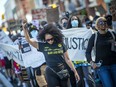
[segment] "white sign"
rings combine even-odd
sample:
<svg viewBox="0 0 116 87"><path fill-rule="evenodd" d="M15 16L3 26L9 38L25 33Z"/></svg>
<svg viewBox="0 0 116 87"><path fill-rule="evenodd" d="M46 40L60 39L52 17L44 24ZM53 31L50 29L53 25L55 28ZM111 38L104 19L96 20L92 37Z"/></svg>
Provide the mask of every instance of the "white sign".
<svg viewBox="0 0 116 87"><path fill-rule="evenodd" d="M17 39L15 43L13 43L7 35L2 31L0 33L0 48L3 52L4 50L5 55L7 56L9 60L12 59L16 62L22 66L29 67L30 67L30 66L34 68L39 66L45 62L45 59L43 53L36 51L38 50L33 47L31 46L30 45L31 49L30 51L25 51L27 52L22 53L20 49L19 51L19 42ZM26 46L25 48L24 46L24 49L27 48L27 44L26 40L24 38L22 39L22 43L25 47Z"/></svg>
<svg viewBox="0 0 116 87"><path fill-rule="evenodd" d="M72 61L86 61L85 53L88 43L89 39L92 34L93 33L91 29L81 28L71 28L73 29L62 30L63 33L65 37L64 39L66 39L64 41L66 44L68 48L68 52L69 56Z"/></svg>
<svg viewBox="0 0 116 87"><path fill-rule="evenodd" d="M24 65L26 67L32 66L30 67L35 68L41 65L45 62L45 58L43 53L42 52L38 52L37 49L32 46L31 47L32 51L22 54Z"/></svg>
<svg viewBox="0 0 116 87"><path fill-rule="evenodd" d="M22 41L20 43L22 47L20 51L22 52L22 59L25 67L30 67L30 66L32 67L35 68L43 64L45 62L45 57L44 56L43 53L37 51L37 49L30 45L29 44L24 37L21 37L20 39L18 39L15 41L16 44L19 44L19 41ZM24 52L25 47L26 48L26 51ZM28 50L27 48L29 48ZM28 46L27 43L28 43ZM32 49L30 50L30 49Z"/></svg>
<svg viewBox="0 0 116 87"><path fill-rule="evenodd" d="M13 43L11 39L3 32L5 31L0 31L0 43L12 44Z"/></svg>
<svg viewBox="0 0 116 87"><path fill-rule="evenodd" d="M0 49L2 49L10 61L10 59L12 59L19 64L23 66L24 66L22 58L22 53L19 51L18 46L19 45L12 45L8 44L0 43Z"/></svg>
<svg viewBox="0 0 116 87"><path fill-rule="evenodd" d="M62 30L63 33L65 37L64 39L65 39L64 41L66 44L68 48L69 57L70 57L72 61L86 61L85 53L88 43L88 41L92 34L93 33L91 29L81 28L71 28L73 29ZM13 45L3 44L1 42L0 47L1 48L4 50L5 50L6 53L18 63L21 65L25 65L23 66L28 67L30 66L34 68L39 66L45 62L45 59L43 53L37 51L37 49L31 46L31 48L32 50L26 53L21 54L21 50L20 52L17 45Z"/></svg>

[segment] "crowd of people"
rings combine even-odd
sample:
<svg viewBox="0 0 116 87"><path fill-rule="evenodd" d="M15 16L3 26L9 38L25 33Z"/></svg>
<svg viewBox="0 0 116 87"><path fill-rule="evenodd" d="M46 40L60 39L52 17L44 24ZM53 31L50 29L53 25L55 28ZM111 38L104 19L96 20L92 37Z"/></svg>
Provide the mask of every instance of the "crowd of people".
<svg viewBox="0 0 116 87"><path fill-rule="evenodd" d="M67 15L63 15L59 22L60 23L47 23L47 21L42 21L40 25L41 25L39 32L36 28L32 29L32 27L28 26L27 25L27 20L24 19L22 22L22 33L15 36L10 35L10 37L13 41L14 43L19 45L19 49L20 49L22 53L24 53L23 46L21 40L23 39L30 45L37 49L38 53L42 53L40 58L46 59L45 60L45 61L35 67L23 67L15 62L14 60L10 60L2 53L0 53L0 64L1 70L5 70L6 72L5 74L7 79L12 82L12 81L17 80L17 85L19 86L23 85L23 87L27 87L26 83L28 82L30 83L30 87L86 87L87 84L88 86L89 87L116 87L116 25L116 21L114 17L114 10L113 12L110 8L111 14L112 15L99 16L95 16L93 21L91 21L86 15L83 20L83 21L79 18L78 14L70 14L66 12ZM74 29L72 28L85 28L86 30L90 29L94 32L89 39L86 51L84 55L87 56L82 60L84 61L80 61L78 60L74 61L69 58L68 49L66 45L63 41L64 35L62 34L62 30L70 29ZM36 40L32 39L33 35L31 35L32 30L33 31L37 31L36 36ZM91 55L92 51L93 50L94 50L95 60L93 60ZM28 50L29 51L31 50L31 46ZM15 41L18 40L18 43Z"/></svg>

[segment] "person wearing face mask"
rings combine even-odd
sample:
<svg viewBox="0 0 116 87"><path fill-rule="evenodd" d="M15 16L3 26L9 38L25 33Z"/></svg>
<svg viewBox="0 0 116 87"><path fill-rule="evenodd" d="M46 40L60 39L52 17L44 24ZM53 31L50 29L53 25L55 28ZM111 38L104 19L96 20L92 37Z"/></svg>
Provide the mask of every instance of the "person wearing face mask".
<svg viewBox="0 0 116 87"><path fill-rule="evenodd" d="M91 67L90 66L86 60L86 56L84 60L82 58L82 61L80 61L76 58L75 57L75 61L72 61L76 69L77 70L80 77L80 81L78 81L77 86L80 87L86 87L86 83L87 83L89 87L95 87L95 83L93 79L90 71ZM67 26L67 29L74 28L78 28L76 29L81 28L82 28L83 30L81 20L79 19L80 18L75 15L73 15L69 18Z"/></svg>
<svg viewBox="0 0 116 87"><path fill-rule="evenodd" d="M71 87L76 87L76 80L74 74L74 72L69 68L68 67L70 76L70 81ZM60 21L62 25L63 29L66 29L68 21L68 18L65 16L63 16Z"/></svg>
<svg viewBox="0 0 116 87"><path fill-rule="evenodd" d="M69 19L65 16L63 16L60 21L63 28L64 29L66 29L68 20Z"/></svg>
<svg viewBox="0 0 116 87"><path fill-rule="evenodd" d="M73 15L69 18L67 25L66 29L67 27L67 29L72 28L77 28L75 27L79 28L77 27L82 27L82 25L81 21L77 16Z"/></svg>
<svg viewBox="0 0 116 87"><path fill-rule="evenodd" d="M72 19L71 24L73 28L78 27L78 20L76 19Z"/></svg>

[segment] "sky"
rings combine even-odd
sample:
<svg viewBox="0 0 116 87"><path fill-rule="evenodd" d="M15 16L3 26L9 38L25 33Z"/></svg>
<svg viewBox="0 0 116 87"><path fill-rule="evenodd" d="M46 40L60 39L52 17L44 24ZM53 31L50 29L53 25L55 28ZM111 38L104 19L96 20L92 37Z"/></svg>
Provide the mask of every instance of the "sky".
<svg viewBox="0 0 116 87"><path fill-rule="evenodd" d="M4 5L7 0L0 0L0 26L2 22L1 18L1 15L5 12Z"/></svg>

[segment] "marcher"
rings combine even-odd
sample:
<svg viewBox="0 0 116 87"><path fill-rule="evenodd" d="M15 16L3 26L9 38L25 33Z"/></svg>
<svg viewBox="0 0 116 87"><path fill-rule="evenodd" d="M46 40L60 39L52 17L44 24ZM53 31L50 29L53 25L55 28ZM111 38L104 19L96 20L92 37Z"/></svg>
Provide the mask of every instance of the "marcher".
<svg viewBox="0 0 116 87"><path fill-rule="evenodd" d="M69 67L70 80L71 85L72 87L76 87L77 83L74 75L74 73ZM64 16L63 16L60 21L64 31L64 29L66 29L68 21L68 17Z"/></svg>
<svg viewBox="0 0 116 87"><path fill-rule="evenodd" d="M116 8L115 4L116 4L115 0L113 0L111 1L110 12L112 16L112 27L115 33L116 33Z"/></svg>
<svg viewBox="0 0 116 87"><path fill-rule="evenodd" d="M83 59L81 60L83 61L79 61L78 58L76 61L72 61L76 69L77 70L80 77L80 80L77 85L79 86L77 87L85 87L85 80L83 79L86 79L87 83L90 87L95 87L95 83L93 79L91 73L91 72L90 68L91 70L90 66L86 60L85 62L86 59L87 58ZM72 28L82 28L82 24L80 19L78 19L80 18L75 15L72 15L69 19L67 27L67 29Z"/></svg>
<svg viewBox="0 0 116 87"><path fill-rule="evenodd" d="M92 22L88 17L84 19L85 25L87 29L92 29Z"/></svg>
<svg viewBox="0 0 116 87"><path fill-rule="evenodd" d="M46 68L46 62L45 62L45 57L43 53L38 50L35 50L39 52L37 54L38 54L38 57L35 57L34 60L36 60L36 62L34 62L34 64L32 63L32 65L31 65L31 70L32 70L32 67L34 71L33 71L33 74L32 74L34 77L33 77L34 80L36 78L36 82L37 82L38 86L36 85L37 87L39 86L39 87L47 87L47 83L45 78L45 68ZM42 27L41 30L39 28L38 35L35 35L35 38L34 37L32 37L34 39L38 41L40 41L40 39L39 39L39 35L43 29L43 28L47 23L46 21L43 21L41 22L41 26ZM22 31L23 32L23 36L24 36L24 32ZM31 46L32 49L33 49L33 47ZM35 33L33 33L34 35ZM30 27L30 28L32 28ZM36 58L38 58L36 59ZM38 62L38 61L40 61ZM40 28L40 27L39 27ZM29 32L30 33L30 32ZM35 49L35 48L34 48ZM37 56L37 55L36 55ZM34 86L35 87L35 86Z"/></svg>
<svg viewBox="0 0 116 87"><path fill-rule="evenodd" d="M68 21L68 18L65 16L63 16L60 21L61 22L61 26L64 28L62 29L66 29Z"/></svg>
<svg viewBox="0 0 116 87"><path fill-rule="evenodd" d="M112 15L106 15L105 17L107 21L107 25L108 29L112 29Z"/></svg>
<svg viewBox="0 0 116 87"><path fill-rule="evenodd" d="M113 45L112 45L115 40L116 42L116 34L113 32L108 30L107 27L106 19L103 17L101 17L97 19L96 22L96 27L98 30L98 32L97 33L92 35L89 41L88 46L86 52L87 61L90 63L93 68L97 70L98 74L99 77L104 87L116 87L116 51L113 51L116 50L116 43ZM95 61L92 60L91 56L91 52L93 47L94 47L95 55ZM114 50L112 48L111 50L112 46L115 46ZM101 65L95 64L99 62L100 62L99 64ZM96 42L95 40L96 37Z"/></svg>
<svg viewBox="0 0 116 87"><path fill-rule="evenodd" d="M40 51L44 53L46 61L47 66L45 71L46 75L46 79L48 84L48 87L68 87L67 83L68 81L69 75L66 68L65 69L65 64L68 64L70 68L74 71L76 79L78 80L80 79L77 72L72 64L72 63L69 58L66 47L63 43L63 37L62 33L58 30L56 26L52 24L49 24L44 27L44 29L39 36L40 36L40 39L46 42L40 43L42 42L38 42L31 40L27 31L26 25L26 21L25 20L23 24L23 28L25 35L26 39L29 43ZM62 73L65 73L66 71L66 78L65 75L63 79L62 77L59 76L64 74Z"/></svg>
<svg viewBox="0 0 116 87"><path fill-rule="evenodd" d="M19 64L14 61L13 62L13 68L18 79L18 81L17 86L21 86L21 85L23 81L21 74L21 69Z"/></svg>
<svg viewBox="0 0 116 87"><path fill-rule="evenodd" d="M13 82L13 75L12 66L12 62L11 61L13 60L9 60L7 56L4 56L5 64L5 66L7 78L10 82Z"/></svg>
<svg viewBox="0 0 116 87"><path fill-rule="evenodd" d="M45 76L45 68L46 66L44 54L38 50L38 54L37 52L37 48L36 50L35 48L31 46L31 50L34 54L35 52L36 57L31 56L33 57L33 60L36 60L32 62L30 66L32 67L29 67L27 73L28 71L29 78L33 80L32 81L34 87L39 87L37 86L42 87L47 87L47 83L44 74ZM37 39L38 38L38 40L39 42L39 38L38 36L37 38L31 38L37 41ZM24 32L22 30L21 35L24 36ZM37 54L39 55L36 55Z"/></svg>
<svg viewBox="0 0 116 87"><path fill-rule="evenodd" d="M3 71L5 67L5 62L3 53L1 49L0 50L0 70L2 70Z"/></svg>
<svg viewBox="0 0 116 87"><path fill-rule="evenodd" d="M68 28L66 29L73 28L82 27L82 24L80 19L78 19L80 18L75 15L73 15L69 18L68 23L66 28Z"/></svg>
<svg viewBox="0 0 116 87"><path fill-rule="evenodd" d="M24 87L26 87L26 82L25 84L22 72L22 68L21 70L22 66L21 66L13 60L13 68L16 75L18 81L16 82L18 82L17 85L17 86L21 86L22 85ZM17 36L12 36L11 38L13 42L15 45L19 45L19 50L21 46L20 46L18 38L22 36L19 34L15 35Z"/></svg>

